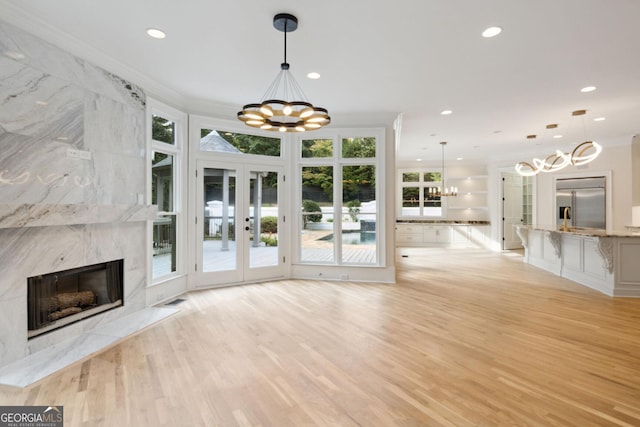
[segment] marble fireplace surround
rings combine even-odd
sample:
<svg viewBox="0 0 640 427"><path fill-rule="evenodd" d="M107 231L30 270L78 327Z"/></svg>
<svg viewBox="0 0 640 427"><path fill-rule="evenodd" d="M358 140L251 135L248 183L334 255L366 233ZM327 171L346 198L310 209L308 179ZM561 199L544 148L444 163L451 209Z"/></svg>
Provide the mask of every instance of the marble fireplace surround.
<svg viewBox="0 0 640 427"><path fill-rule="evenodd" d="M69 364L73 363L175 311L169 308L147 307L146 294L149 280L147 269L149 250L148 223L157 216L156 207L142 204L147 188L146 95L140 87L0 19L0 178L0 384L25 386ZM28 340L27 299L27 277L124 258L123 284L124 305Z"/></svg>
<svg viewBox="0 0 640 427"><path fill-rule="evenodd" d="M10 257L23 262L3 262L3 283L10 283L8 289L4 284L0 290L0 315L3 325L13 325L12 329L3 327L0 336L0 384L24 387L66 366L84 358L157 321L175 313L177 309L144 307L145 281L143 243L138 241L128 244L132 235L145 235L146 221L156 217L157 206L132 205L128 206L28 204L12 205L0 203L0 262ZM125 305L32 339L27 339L26 278L36 274L46 274L49 270L93 263L117 254L125 258L124 283ZM6 297L15 294L15 299Z"/></svg>

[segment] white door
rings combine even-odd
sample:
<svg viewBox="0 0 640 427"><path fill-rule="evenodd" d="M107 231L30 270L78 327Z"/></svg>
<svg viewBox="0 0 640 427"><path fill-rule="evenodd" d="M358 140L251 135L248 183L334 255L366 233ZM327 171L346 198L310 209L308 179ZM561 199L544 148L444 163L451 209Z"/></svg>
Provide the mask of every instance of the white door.
<svg viewBox="0 0 640 427"><path fill-rule="evenodd" d="M502 192L503 196L503 250L516 249L522 248L522 243L516 231L516 226L522 224L523 220L523 202L522 177L516 173L502 173L502 180L503 188Z"/></svg>
<svg viewBox="0 0 640 427"><path fill-rule="evenodd" d="M203 287L282 277L284 273L284 263L281 247L283 236L283 214L278 210L279 190L283 172L277 167L256 167L242 164L222 163L199 160L197 164L197 192L198 196L197 235L197 286Z"/></svg>

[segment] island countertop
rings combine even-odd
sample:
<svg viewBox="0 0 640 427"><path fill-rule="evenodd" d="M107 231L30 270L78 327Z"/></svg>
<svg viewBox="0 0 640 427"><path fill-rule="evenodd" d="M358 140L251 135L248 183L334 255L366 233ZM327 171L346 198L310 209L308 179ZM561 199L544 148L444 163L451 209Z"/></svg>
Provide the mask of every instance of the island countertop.
<svg viewBox="0 0 640 427"><path fill-rule="evenodd" d="M615 231L607 232L606 230L590 228L576 227L571 227L566 231L562 230L562 226L538 225L519 225L516 227L532 230L551 232L556 232L566 234L573 234L582 236L597 237L640 237L640 233L635 233L627 231Z"/></svg>
<svg viewBox="0 0 640 427"><path fill-rule="evenodd" d="M627 232L608 232L598 229L572 229L564 232L557 226L539 226L517 225L516 230L525 249L524 261L532 265L592 288L611 296L640 297L640 264L636 261L640 259L640 235Z"/></svg>

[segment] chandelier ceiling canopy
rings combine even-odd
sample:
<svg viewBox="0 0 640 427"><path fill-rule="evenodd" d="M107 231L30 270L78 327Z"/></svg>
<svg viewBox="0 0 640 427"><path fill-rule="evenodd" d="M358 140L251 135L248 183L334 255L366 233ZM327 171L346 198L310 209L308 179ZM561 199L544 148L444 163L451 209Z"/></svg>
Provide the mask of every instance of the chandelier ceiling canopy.
<svg viewBox="0 0 640 427"><path fill-rule="evenodd" d="M284 33L284 61L280 67L280 71L263 96L260 102L251 103L244 105L241 111L237 113L237 118L249 126L265 130L285 132L300 132L318 129L329 124L331 120L327 109L315 106L308 101L299 85L289 70L291 65L287 62L287 33L295 31L298 26L298 20L295 16L285 13L274 15L273 24L276 29Z"/></svg>

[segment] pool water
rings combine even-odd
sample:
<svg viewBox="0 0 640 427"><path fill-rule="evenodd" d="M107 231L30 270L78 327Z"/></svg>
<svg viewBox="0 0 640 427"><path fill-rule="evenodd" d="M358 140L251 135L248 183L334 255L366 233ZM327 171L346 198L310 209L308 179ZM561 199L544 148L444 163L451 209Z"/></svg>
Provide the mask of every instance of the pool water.
<svg viewBox="0 0 640 427"><path fill-rule="evenodd" d="M354 232L343 232L341 238L342 244L355 245L370 245L375 244L376 240L376 233L370 232L362 232L356 231ZM323 237L317 240L325 241L334 242L334 237L333 233Z"/></svg>

